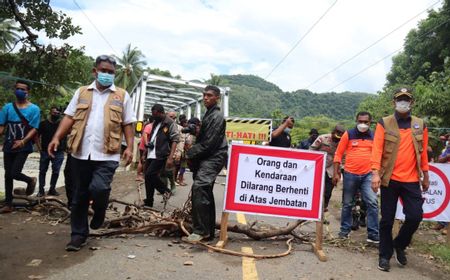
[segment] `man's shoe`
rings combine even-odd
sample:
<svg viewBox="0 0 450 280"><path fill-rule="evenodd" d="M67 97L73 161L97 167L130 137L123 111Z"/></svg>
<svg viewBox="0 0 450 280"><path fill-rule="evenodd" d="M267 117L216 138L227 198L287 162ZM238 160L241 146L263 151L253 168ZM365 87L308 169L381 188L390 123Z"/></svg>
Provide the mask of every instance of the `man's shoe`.
<svg viewBox="0 0 450 280"><path fill-rule="evenodd" d="M67 252L68 251L79 251L82 247L86 245L86 239L78 238L74 238L67 244L65 248Z"/></svg>
<svg viewBox="0 0 450 280"><path fill-rule="evenodd" d="M37 181L37 178L35 177L31 177L31 182L27 184L26 193L27 197L28 196L34 193Z"/></svg>
<svg viewBox="0 0 450 280"><path fill-rule="evenodd" d="M209 238L211 236L203 236L195 233L193 233L188 236L189 237L183 237L182 240L189 243L197 243L201 241Z"/></svg>
<svg viewBox="0 0 450 280"><path fill-rule="evenodd" d="M95 210L94 213L93 217L91 220L90 224L90 228L95 230L100 228L103 224L104 222L106 210Z"/></svg>
<svg viewBox="0 0 450 280"><path fill-rule="evenodd" d="M365 240L369 243L376 244L378 244L380 243L379 237L377 236L371 236L373 237L369 237Z"/></svg>
<svg viewBox="0 0 450 280"><path fill-rule="evenodd" d="M47 195L52 196L58 196L61 194L54 189L50 189L47 194Z"/></svg>
<svg viewBox="0 0 450 280"><path fill-rule="evenodd" d="M341 232L340 231L338 235L339 239L349 239L349 234L345 234Z"/></svg>
<svg viewBox="0 0 450 280"><path fill-rule="evenodd" d="M407 265L407 260L405 252L405 250L398 248L394 248L395 256L395 258L397 262L400 266L404 266Z"/></svg>
<svg viewBox="0 0 450 280"><path fill-rule="evenodd" d="M5 214L10 213L14 211L14 207L10 205L6 205L1 208L0 209L0 214Z"/></svg>
<svg viewBox="0 0 450 280"><path fill-rule="evenodd" d="M380 258L379 261L378 268L379 270L389 272L390 268L389 260L382 258Z"/></svg>
<svg viewBox="0 0 450 280"><path fill-rule="evenodd" d="M45 191L41 190L40 189L36 196L37 197L45 197Z"/></svg>

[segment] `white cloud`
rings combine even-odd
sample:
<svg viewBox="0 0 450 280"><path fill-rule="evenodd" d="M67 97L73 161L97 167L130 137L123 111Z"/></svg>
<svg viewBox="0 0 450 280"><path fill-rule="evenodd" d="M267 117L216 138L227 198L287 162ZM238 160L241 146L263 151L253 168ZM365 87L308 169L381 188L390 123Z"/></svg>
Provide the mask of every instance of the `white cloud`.
<svg viewBox="0 0 450 280"><path fill-rule="evenodd" d="M210 74L255 74L264 78L280 60L335 0L309 1L282 0L276 1L201 0L174 1L152 0L147 1L127 0L110 0L107 6L101 1L77 0L83 8L83 12L68 4L61 7L83 29L83 34L69 39L69 43L76 46L86 46L86 53L92 56L114 52L101 37L83 13L85 13L119 54L129 42L144 52L150 66L168 70L187 79L208 79ZM268 79L285 90L294 90L306 87L329 71L432 4L437 0L409 1L405 0L391 1L387 0L371 1L345 0L339 1ZM308 88L316 92L327 91L351 76L402 46L404 38L409 30L415 27L418 21L426 17L424 13L358 57ZM385 77L390 68L391 57L333 89L337 91L362 91L375 92L381 89L385 82Z"/></svg>

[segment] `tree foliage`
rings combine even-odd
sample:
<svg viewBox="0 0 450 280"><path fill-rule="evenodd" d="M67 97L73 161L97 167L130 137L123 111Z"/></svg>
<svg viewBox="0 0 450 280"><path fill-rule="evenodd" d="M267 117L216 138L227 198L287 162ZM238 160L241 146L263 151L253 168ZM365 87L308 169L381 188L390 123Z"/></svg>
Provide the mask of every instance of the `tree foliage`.
<svg viewBox="0 0 450 280"><path fill-rule="evenodd" d="M44 110L53 105L64 105L70 98L73 92L79 85L89 83L92 79L93 59L84 55L84 50L75 48L67 44L59 46L41 44L47 38L56 38L64 40L73 35L81 33L80 27L73 25L70 17L60 11L55 11L48 1L30 0L6 0L1 2L0 18L9 22L14 22L13 26L18 27L14 32L20 33L19 50L12 52L0 52L0 71L5 72L0 81L4 92L11 92L16 77L29 80L33 83L31 95L32 100ZM3 101L10 99L12 95L2 95ZM37 34L43 34L41 39Z"/></svg>
<svg viewBox="0 0 450 280"><path fill-rule="evenodd" d="M121 57L116 57L118 63L118 67L116 73L115 83L124 89L131 90L137 82L141 76L143 72L143 68L146 64L145 57L141 51L136 47L132 48L130 43L123 52Z"/></svg>
<svg viewBox="0 0 450 280"><path fill-rule="evenodd" d="M278 86L263 79L257 76L253 75L243 75L239 74L237 75L221 75L221 77L223 81L222 85L240 85L255 88L264 91L270 91L274 92L281 93L282 91Z"/></svg>
<svg viewBox="0 0 450 280"><path fill-rule="evenodd" d="M20 37L18 33L19 29L19 28L15 26L15 22L13 20L4 18L0 18L0 52L3 52L12 50L13 48L19 40Z"/></svg>
<svg viewBox="0 0 450 280"><path fill-rule="evenodd" d="M391 70L387 76L387 83L383 90L379 92L377 97L371 97L362 102L359 109L369 111L377 118L393 113L392 96L394 89L403 86L409 86L413 87L415 91L414 95L415 103L413 109L414 114L424 118L431 127L450 127L450 0L446 0L442 8L438 11L430 11L428 17L419 23L417 27L409 32L404 43L404 50L393 58L393 64Z"/></svg>
<svg viewBox="0 0 450 280"><path fill-rule="evenodd" d="M300 90L293 92L280 92L268 90L261 90L261 88L265 88L266 82L258 86L253 87L246 85L230 83L234 76L229 75L223 78L225 84L231 87L230 100L230 115L245 117L253 117L270 118L273 111L277 109L285 115L290 115L299 119L308 116L316 116L321 115L336 119L353 119L360 102L371 95L364 93L355 93L351 92L337 93L328 93L316 94L306 90ZM246 75L246 84L250 84L257 85L262 79L250 75ZM245 75L235 75L240 77L235 80L239 81Z"/></svg>

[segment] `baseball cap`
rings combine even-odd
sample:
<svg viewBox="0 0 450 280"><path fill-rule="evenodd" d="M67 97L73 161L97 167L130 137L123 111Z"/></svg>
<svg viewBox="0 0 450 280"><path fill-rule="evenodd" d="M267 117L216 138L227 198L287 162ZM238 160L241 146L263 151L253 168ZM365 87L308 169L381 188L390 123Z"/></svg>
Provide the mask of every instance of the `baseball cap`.
<svg viewBox="0 0 450 280"><path fill-rule="evenodd" d="M397 89L394 91L394 99L395 99L403 95L405 95L409 97L409 98L413 98L412 93L412 89L404 87Z"/></svg>

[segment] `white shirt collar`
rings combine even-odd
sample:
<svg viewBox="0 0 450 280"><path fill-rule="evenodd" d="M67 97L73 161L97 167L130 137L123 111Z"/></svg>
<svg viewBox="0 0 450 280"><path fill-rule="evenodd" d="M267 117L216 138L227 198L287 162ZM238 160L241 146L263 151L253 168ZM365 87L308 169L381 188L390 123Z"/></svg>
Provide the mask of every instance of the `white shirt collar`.
<svg viewBox="0 0 450 280"><path fill-rule="evenodd" d="M114 92L116 91L116 87L115 87L114 83L108 88L103 91L100 91L96 86L96 81L94 80L88 87L88 89L96 89L98 92L103 93L109 91L107 90Z"/></svg>

